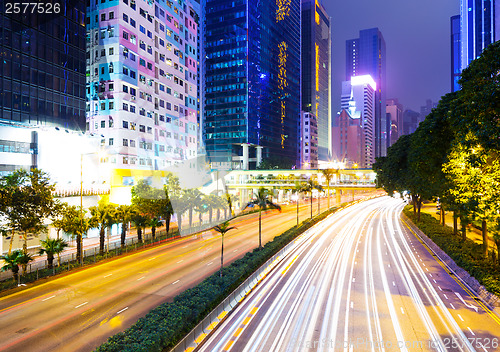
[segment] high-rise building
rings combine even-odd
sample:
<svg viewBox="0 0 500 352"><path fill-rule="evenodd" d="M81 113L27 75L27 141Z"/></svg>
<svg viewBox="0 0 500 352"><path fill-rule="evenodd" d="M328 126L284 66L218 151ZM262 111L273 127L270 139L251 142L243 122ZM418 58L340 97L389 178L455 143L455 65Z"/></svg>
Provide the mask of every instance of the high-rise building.
<svg viewBox="0 0 500 352"><path fill-rule="evenodd" d="M15 14L12 7L8 8L6 1L0 1L0 25L2 29L0 45L1 60L0 79L0 175L5 175L16 170L43 167L47 172L47 163L40 161L41 156L45 160L57 158L54 154L50 155L51 147L62 149L67 148L68 138L60 138L63 134L57 133L46 139L46 134L41 135L41 131L54 132L59 129L68 136L72 133L81 135L85 130L85 8L82 1L58 1L56 5L40 3L40 10L46 12L42 15L31 11ZM51 145L40 145L46 142Z"/></svg>
<svg viewBox="0 0 500 352"><path fill-rule="evenodd" d="M378 28L373 28L360 31L359 38L346 41L346 80L350 80L354 76L370 75L376 83L375 112L375 117L374 134L375 132L374 149L375 157L386 155L386 151L389 141L390 121L387 121L385 108L386 104L386 44L381 32Z"/></svg>
<svg viewBox="0 0 500 352"><path fill-rule="evenodd" d="M496 0L461 0L461 13L460 17L461 23L461 31L460 35L461 47L461 70L465 69L469 65L471 61L479 57L484 49L490 44L500 39L500 1Z"/></svg>
<svg viewBox="0 0 500 352"><path fill-rule="evenodd" d="M63 1L49 13L42 15L35 13L14 14L5 7L6 2L1 1L0 26L3 30L0 48L2 55L0 120L31 125L58 126L65 129L85 131L85 8L80 1Z"/></svg>
<svg viewBox="0 0 500 352"><path fill-rule="evenodd" d="M318 1L312 0L302 0L302 111L309 112L317 117L318 131L318 159L321 161L328 161L332 155L332 141L331 130L332 126L331 115L331 42L330 25L331 19L324 8Z"/></svg>
<svg viewBox="0 0 500 352"><path fill-rule="evenodd" d="M300 169L318 169L318 137L319 133L318 129L317 118L312 113L301 111L300 132Z"/></svg>
<svg viewBox="0 0 500 352"><path fill-rule="evenodd" d="M174 164L195 158L197 154L197 44L198 15L188 1L182 0L163 2L126 0L118 1L101 0L89 2L87 11L87 128L89 133L102 135L101 145L106 148L107 156L104 160L110 163L114 169L135 170L163 170Z"/></svg>
<svg viewBox="0 0 500 352"><path fill-rule="evenodd" d="M273 0L263 0L256 3L245 0L235 1L206 0L204 37L205 53L205 83L204 132L206 150L213 167L226 166L232 167L234 149L241 148L242 143L262 146L262 159L278 158L295 164L299 162L300 84L300 0L277 1Z"/></svg>
<svg viewBox="0 0 500 352"><path fill-rule="evenodd" d="M461 89L458 81L461 75L461 51L460 28L460 15L450 17L450 30L451 36L450 40L451 48L451 91L453 92L457 91Z"/></svg>
<svg viewBox="0 0 500 352"><path fill-rule="evenodd" d="M365 157L365 150L363 149L364 141L364 130L361 124L361 120L359 117L359 112L351 110L341 109L339 115L335 118L332 132L333 136L333 149L337 156L337 160L343 163L346 168L354 168L358 167L362 168L366 168ZM354 112L354 116L350 115Z"/></svg>
<svg viewBox="0 0 500 352"><path fill-rule="evenodd" d="M351 162L355 163L362 167L371 167L375 160L375 120L376 94L377 88L376 83L372 77L367 74L362 76L353 76L350 81L344 81L342 84L341 109L346 111L349 116L340 114L334 122L333 144L334 148L334 154L338 160L342 160L346 158L347 149L351 150L350 154ZM356 129L351 130L351 135L347 134L346 126L359 126L363 132L362 139ZM361 159L353 160L353 155L362 155ZM352 149L356 145L360 152L353 153Z"/></svg>
<svg viewBox="0 0 500 352"><path fill-rule="evenodd" d="M421 118L422 120L425 119L426 116L431 113L432 109L436 108L438 105L438 103L437 102L433 102L431 99L427 99L425 105L421 106L420 111Z"/></svg>
<svg viewBox="0 0 500 352"><path fill-rule="evenodd" d="M410 109L408 109L404 111L403 116L403 128L402 135L406 135L411 134L416 130L419 124L424 118L421 114L417 112Z"/></svg>
<svg viewBox="0 0 500 352"><path fill-rule="evenodd" d="M398 101L398 99L387 99L386 104L386 109L387 119L391 122L390 139L390 145L394 144L397 140L402 134L403 122L403 106Z"/></svg>

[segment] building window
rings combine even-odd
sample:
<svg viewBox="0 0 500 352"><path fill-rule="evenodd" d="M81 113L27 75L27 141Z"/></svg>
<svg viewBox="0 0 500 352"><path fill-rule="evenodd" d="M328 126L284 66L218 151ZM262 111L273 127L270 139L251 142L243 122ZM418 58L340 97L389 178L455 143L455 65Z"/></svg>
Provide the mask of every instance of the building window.
<svg viewBox="0 0 500 352"><path fill-rule="evenodd" d="M128 139L123 139L123 146L128 146Z"/></svg>
<svg viewBox="0 0 500 352"><path fill-rule="evenodd" d="M128 23L129 19L127 14L124 13L123 16L123 20Z"/></svg>
<svg viewBox="0 0 500 352"><path fill-rule="evenodd" d="M111 19L109 20L114 19L114 12L110 11L112 12L109 12L109 19Z"/></svg>
<svg viewBox="0 0 500 352"><path fill-rule="evenodd" d="M135 140L132 140L131 138L130 143L130 147L134 147L135 149L136 145Z"/></svg>
<svg viewBox="0 0 500 352"><path fill-rule="evenodd" d="M123 110L129 111L128 110L128 104L127 103L123 103L123 107L122 105Z"/></svg>
<svg viewBox="0 0 500 352"><path fill-rule="evenodd" d="M106 16L105 13L102 13L101 16L101 21L105 21L106 20Z"/></svg>
<svg viewBox="0 0 500 352"><path fill-rule="evenodd" d="M109 138L109 145L112 146L114 142L114 139L113 138Z"/></svg>
<svg viewBox="0 0 500 352"><path fill-rule="evenodd" d="M101 128L105 128L105 122L103 119L101 122Z"/></svg>
<svg viewBox="0 0 500 352"><path fill-rule="evenodd" d="M109 103L109 110L113 110L114 108L114 103L115 102L111 101Z"/></svg>
<svg viewBox="0 0 500 352"><path fill-rule="evenodd" d="M114 49L115 48L111 47L109 49L109 55L114 55Z"/></svg>

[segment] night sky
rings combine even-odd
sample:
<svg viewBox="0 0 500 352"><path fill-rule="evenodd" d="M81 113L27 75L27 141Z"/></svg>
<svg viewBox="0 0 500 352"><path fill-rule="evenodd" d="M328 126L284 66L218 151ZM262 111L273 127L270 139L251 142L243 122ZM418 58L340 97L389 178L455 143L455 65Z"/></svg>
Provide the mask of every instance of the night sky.
<svg viewBox="0 0 500 352"><path fill-rule="evenodd" d="M387 98L399 98L405 109L409 108L418 111L428 98L436 102L445 94L450 92L450 17L459 14L460 0L420 0L416 1L402 0L319 0L332 18L331 28L332 32L332 94L333 116L340 108L341 81L345 80L345 40L359 38L359 30L376 27L380 29L385 40L387 51Z"/></svg>

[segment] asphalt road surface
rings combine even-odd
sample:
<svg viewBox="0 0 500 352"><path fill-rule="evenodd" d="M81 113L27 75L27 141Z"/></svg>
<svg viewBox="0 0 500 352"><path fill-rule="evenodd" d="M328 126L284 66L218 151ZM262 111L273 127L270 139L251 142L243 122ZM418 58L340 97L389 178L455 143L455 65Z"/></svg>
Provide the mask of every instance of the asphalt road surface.
<svg viewBox="0 0 500 352"><path fill-rule="evenodd" d="M479 301L472 298L469 290L445 269L443 265L400 220L400 213L404 204L399 200L383 197L354 205L334 214L301 237L287 256L207 338L206 342L196 351L266 351L450 351L500 351L500 319Z"/></svg>
<svg viewBox="0 0 500 352"><path fill-rule="evenodd" d="M178 294L219 269L221 238L213 232L207 232L203 236L184 238L115 259L56 278L29 285L15 292L3 292L0 298L0 329L2 336L0 343L0 351L28 352L33 351L92 351L110 336L127 328L156 306L170 300ZM224 263L230 263L258 245L258 214L252 214L236 219L231 224L239 229L230 232L225 236ZM263 244L296 224L296 205L285 206L281 214L272 210L262 214ZM309 203L300 205L300 221L309 216ZM326 210L326 199L322 200L322 210ZM313 212L317 213L317 205L314 199ZM342 201L351 200L351 195L347 195ZM331 206L335 204L335 198L331 197Z"/></svg>

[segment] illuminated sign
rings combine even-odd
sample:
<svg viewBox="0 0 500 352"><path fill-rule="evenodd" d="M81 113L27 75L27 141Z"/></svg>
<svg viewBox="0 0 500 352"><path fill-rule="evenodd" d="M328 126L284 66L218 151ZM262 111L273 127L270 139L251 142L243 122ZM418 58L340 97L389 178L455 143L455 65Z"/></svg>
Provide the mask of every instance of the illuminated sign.
<svg viewBox="0 0 500 352"><path fill-rule="evenodd" d="M352 76L351 79L351 85L355 86L358 85L370 85L375 91L376 89L376 83L370 75L364 75L362 76Z"/></svg>

